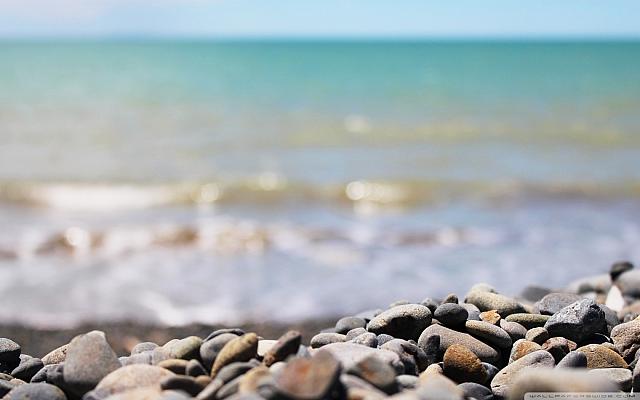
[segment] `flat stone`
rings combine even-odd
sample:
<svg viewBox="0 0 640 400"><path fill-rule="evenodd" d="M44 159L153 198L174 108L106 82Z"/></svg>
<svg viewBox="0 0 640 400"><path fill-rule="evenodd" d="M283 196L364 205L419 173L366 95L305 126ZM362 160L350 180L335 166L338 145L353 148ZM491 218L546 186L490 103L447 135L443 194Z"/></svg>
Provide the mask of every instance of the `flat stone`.
<svg viewBox="0 0 640 400"><path fill-rule="evenodd" d="M468 317L468 313L467 310L456 302L457 303L444 303L437 307L433 315L441 324L445 326L454 328L459 327L464 324Z"/></svg>
<svg viewBox="0 0 640 400"><path fill-rule="evenodd" d="M200 347L199 351L202 362L204 367L210 370L217 356L227 343L234 339L240 337L234 333L224 332L214 336L210 339L205 341Z"/></svg>
<svg viewBox="0 0 640 400"><path fill-rule="evenodd" d="M601 368L597 369L592 369L588 371L589 375L594 376L601 377L609 380L613 382L617 385L619 389L625 391L629 391L632 387L632 373L629 369L623 368Z"/></svg>
<svg viewBox="0 0 640 400"><path fill-rule="evenodd" d="M602 345L592 344L590 345L583 346L575 350L584 353L587 358L587 368L591 369L604 368L628 368L628 365L620 355L614 351Z"/></svg>
<svg viewBox="0 0 640 400"><path fill-rule="evenodd" d="M605 315L602 309L592 299L585 299L576 302L562 309L556 313L544 324L550 336L560 336L581 344L587 339L598 333L607 334Z"/></svg>
<svg viewBox="0 0 640 400"><path fill-rule="evenodd" d="M483 384L487 381L487 373L479 358L471 351L462 345L454 344L445 351L443 359L443 373L449 378L458 383L467 382L473 382Z"/></svg>
<svg viewBox="0 0 640 400"><path fill-rule="evenodd" d="M490 323L494 325L499 325L501 318L500 314L495 310L489 310L480 313L479 316L481 320Z"/></svg>
<svg viewBox="0 0 640 400"><path fill-rule="evenodd" d="M282 335L278 340L266 353L263 358L264 364L268 367L279 361L283 361L288 357L296 354L301 344L302 336L300 332L292 330Z"/></svg>
<svg viewBox="0 0 640 400"><path fill-rule="evenodd" d="M537 327L543 327L550 318L551 317L547 315L524 313L518 313L507 316L505 321L511 322L515 322L523 326L528 330Z"/></svg>
<svg viewBox="0 0 640 400"><path fill-rule="evenodd" d="M297 358L292 360L287 363L282 371L275 379L276 390L283 395L289 398L301 399L308 400L325 398L328 394L338 383L341 369L339 361L328 351L324 350L320 350L311 359Z"/></svg>
<svg viewBox="0 0 640 400"><path fill-rule="evenodd" d="M335 333L345 334L351 330L357 328L364 328L368 322L364 318L352 316L350 317L345 317L338 320L335 326Z"/></svg>
<svg viewBox="0 0 640 400"><path fill-rule="evenodd" d="M457 344L461 344L470 350L475 354L483 361L493 363L498 361L500 357L499 352L495 349L481 341L466 333L455 331L439 325L432 325L423 331L418 341L418 346L426 351L428 340L432 335L439 335L440 339L439 355L443 355L450 345Z"/></svg>
<svg viewBox="0 0 640 400"><path fill-rule="evenodd" d="M493 379L490 386L494 395L505 398L509 395L510 387L514 382L516 377L521 373L526 370L542 368L553 368L555 364L553 357L547 352L543 350L539 350L524 356L503 368Z"/></svg>
<svg viewBox="0 0 640 400"><path fill-rule="evenodd" d="M532 353L536 351L542 350L542 346L534 342L524 339L520 339L515 342L512 347L509 359L509 364L519 359L528 354Z"/></svg>
<svg viewBox="0 0 640 400"><path fill-rule="evenodd" d="M475 321L471 320L465 322L465 328L468 333L479 338L483 341L491 345L496 346L499 348L506 349L511 348L512 344L512 341L508 333L499 327L490 323L482 321Z"/></svg>
<svg viewBox="0 0 640 400"><path fill-rule="evenodd" d="M99 398L104 398L114 394L126 392L133 389L148 388L153 390L160 391L160 384L164 378L175 375L172 372L160 367L156 366L141 364L136 364L122 367L112 372L103 378L92 392L87 393L87 399Z"/></svg>
<svg viewBox="0 0 640 400"><path fill-rule="evenodd" d="M575 302L583 299L583 296L574 293L570 293L554 292L546 295L540 300L534 304L540 314L551 315L555 314L563 308L566 307Z"/></svg>
<svg viewBox="0 0 640 400"><path fill-rule="evenodd" d="M388 394L393 393L397 391L396 372L386 361L375 355L373 354L367 356L351 367L346 372L362 379L379 389Z"/></svg>
<svg viewBox="0 0 640 400"><path fill-rule="evenodd" d="M587 359L586 355L582 352L575 351L571 351L564 357L559 361L555 368L587 368Z"/></svg>
<svg viewBox="0 0 640 400"><path fill-rule="evenodd" d="M312 337L310 344L311 348L315 348L314 349L322 347L328 344L334 343L345 342L346 340L346 335L335 333L326 332L324 333L320 333Z"/></svg>
<svg viewBox="0 0 640 400"><path fill-rule="evenodd" d="M64 364L63 375L65 384L76 396L81 396L94 388L105 376L121 367L121 364L116 354L106 340L104 333L100 331L93 331L86 334L76 336L69 344L66 357Z"/></svg>
<svg viewBox="0 0 640 400"><path fill-rule="evenodd" d="M600 376L594 376L583 370L560 369L529 369L518 375L511 386L510 394L508 398L511 400L519 400L523 399L526 393L533 392L613 392L617 391L617 386L608 379Z"/></svg>
<svg viewBox="0 0 640 400"><path fill-rule="evenodd" d="M254 333L248 333L244 335L237 337L226 344L217 356L211 369L211 377L215 377L219 370L223 367L233 362L240 362L249 360L257 355L258 336Z"/></svg>
<svg viewBox="0 0 640 400"><path fill-rule="evenodd" d="M525 339L539 344L543 344L545 341L549 339L549 334L547 330L543 327L536 327L527 331L527 334L525 335Z"/></svg>
<svg viewBox="0 0 640 400"><path fill-rule="evenodd" d="M9 400L68 400L64 392L56 386L46 383L30 383L28 384L23 384L15 386L9 393L6 398Z"/></svg>
<svg viewBox="0 0 640 400"><path fill-rule="evenodd" d="M492 293L487 291L471 290L466 297L465 302L473 304L481 311L485 311L494 310L503 318L511 314L525 312L524 307L514 299L496 293Z"/></svg>
<svg viewBox="0 0 640 400"><path fill-rule="evenodd" d="M611 337L614 344L624 359L628 362L632 362L637 351L640 346L640 319L637 319L621 324L614 327L611 332Z"/></svg>
<svg viewBox="0 0 640 400"><path fill-rule="evenodd" d="M57 364L61 363L65 361L68 348L69 344L65 344L57 348L50 352L42 358L44 365Z"/></svg>
<svg viewBox="0 0 640 400"><path fill-rule="evenodd" d="M524 326L516 322L512 322L501 319L499 322L499 326L508 333L512 340L512 342L525 338L527 330Z"/></svg>
<svg viewBox="0 0 640 400"><path fill-rule="evenodd" d="M417 304L401 305L388 309L371 320L367 326L367 330L376 334L388 334L394 337L408 340L411 339L416 340L422 331L431 323L432 317L431 311L427 307Z"/></svg>

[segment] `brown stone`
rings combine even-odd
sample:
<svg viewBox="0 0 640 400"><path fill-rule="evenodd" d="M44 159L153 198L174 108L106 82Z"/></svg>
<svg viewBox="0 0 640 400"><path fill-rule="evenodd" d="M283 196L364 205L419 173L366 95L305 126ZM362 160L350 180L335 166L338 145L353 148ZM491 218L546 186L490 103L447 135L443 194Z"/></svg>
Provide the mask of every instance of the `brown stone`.
<svg viewBox="0 0 640 400"><path fill-rule="evenodd" d="M483 385L488 380L488 375L480 359L471 351L462 345L454 344L447 349L443 358L443 373L449 378L458 383L469 382L475 382Z"/></svg>

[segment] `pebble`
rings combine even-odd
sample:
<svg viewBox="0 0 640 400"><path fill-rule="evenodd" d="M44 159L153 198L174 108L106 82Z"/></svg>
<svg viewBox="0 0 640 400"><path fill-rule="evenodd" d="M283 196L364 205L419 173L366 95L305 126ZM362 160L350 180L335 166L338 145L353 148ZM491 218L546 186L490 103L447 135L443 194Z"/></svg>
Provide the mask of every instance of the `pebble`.
<svg viewBox="0 0 640 400"><path fill-rule="evenodd" d="M378 346L381 346L390 341L394 339L394 337L390 335L384 334L380 334L376 336L376 338L378 342Z"/></svg>
<svg viewBox="0 0 640 400"><path fill-rule="evenodd" d="M511 322L515 322L521 325L527 329L531 329L537 327L543 327L550 318L550 316L538 314L522 313L517 313L507 316L505 321Z"/></svg>
<svg viewBox="0 0 640 400"><path fill-rule="evenodd" d="M324 399L339 381L341 369L339 361L328 351L324 350L320 350L311 359L296 358L288 362L280 374L275 379L276 390L283 395L289 398L308 399Z"/></svg>
<svg viewBox="0 0 640 400"><path fill-rule="evenodd" d="M479 313L480 320L490 323L494 325L499 325L500 321L501 321L501 317L496 310L490 310Z"/></svg>
<svg viewBox="0 0 640 400"><path fill-rule="evenodd" d="M435 374L420 382L420 383L416 390L419 399L457 400L464 400L464 391L454 383L454 382L442 375Z"/></svg>
<svg viewBox="0 0 640 400"><path fill-rule="evenodd" d="M616 280L616 284L624 296L628 296L637 298L640 297L640 270L633 270L622 273Z"/></svg>
<svg viewBox="0 0 640 400"><path fill-rule="evenodd" d="M465 322L465 328L468 333L479 338L483 341L491 345L497 346L498 348L507 349L512 347L512 340L508 333L499 327L490 323L482 321L475 321L471 320Z"/></svg>
<svg viewBox="0 0 640 400"><path fill-rule="evenodd" d="M350 330L346 335L346 341L352 340L353 339L365 333L369 333L368 332L365 328L357 328Z"/></svg>
<svg viewBox="0 0 640 400"><path fill-rule="evenodd" d="M247 333L228 342L222 349L216 358L211 369L211 377L215 377L219 370L223 367L233 362L243 361L247 361L256 356L257 354L258 336L254 333Z"/></svg>
<svg viewBox="0 0 640 400"><path fill-rule="evenodd" d="M95 387L105 376L121 367L121 364L117 356L107 341L103 332L99 331L93 331L82 335L76 336L69 344L64 364L63 377L66 386L77 396L81 396Z"/></svg>
<svg viewBox="0 0 640 400"><path fill-rule="evenodd" d="M187 393L192 396L195 396L200 393L203 389L195 380L193 377L182 375L175 375L166 377L160 382L160 386L162 390L178 390L183 391Z"/></svg>
<svg viewBox="0 0 640 400"><path fill-rule="evenodd" d="M364 358L354 365L349 368L346 372L361 378L377 388L388 394L394 393L397 391L398 387L396 380L396 371L386 362L380 358L372 354Z"/></svg>
<svg viewBox="0 0 640 400"><path fill-rule="evenodd" d="M214 336L210 339L204 341L199 350L200 358L202 361L205 368L210 369L219 353L226 344L239 336L234 333L225 332Z"/></svg>
<svg viewBox="0 0 640 400"><path fill-rule="evenodd" d="M44 365L57 364L61 363L65 361L68 348L69 344L64 345L59 347L53 350L47 354L42 358Z"/></svg>
<svg viewBox="0 0 640 400"><path fill-rule="evenodd" d="M631 362L640 346L640 319L637 319L621 324L614 327L611 332L611 339L619 352L627 362Z"/></svg>
<svg viewBox="0 0 640 400"><path fill-rule="evenodd" d="M463 307L467 310L468 314L467 320L480 320L480 315L481 311L478 308L478 307L472 304L463 302L463 303L458 304Z"/></svg>
<svg viewBox="0 0 640 400"><path fill-rule="evenodd" d="M458 304L459 302L458 296L456 294L452 293L450 293L442 300L441 304Z"/></svg>
<svg viewBox="0 0 640 400"><path fill-rule="evenodd" d="M364 328L368 322L364 318L351 316L353 317L345 317L338 320L335 326L335 332L341 334L346 334L351 330L357 328Z"/></svg>
<svg viewBox="0 0 640 400"><path fill-rule="evenodd" d="M190 360L189 360L185 370L186 375L194 377L203 376L207 376L208 374L206 370L202 364L196 359L192 359Z"/></svg>
<svg viewBox="0 0 640 400"><path fill-rule="evenodd" d="M296 354L301 344L302 336L299 331L291 330L282 335L278 340L266 353L263 358L264 365L268 367L277 362L283 361L288 357Z"/></svg>
<svg viewBox="0 0 640 400"><path fill-rule="evenodd" d="M31 383L27 384L16 385L9 393L7 396L7 400L68 400L65 394L59 387L46 383Z"/></svg>
<svg viewBox="0 0 640 400"><path fill-rule="evenodd" d="M6 371L10 371L19 365L20 361L21 347L17 343L10 339L6 338L0 338L0 369Z"/></svg>
<svg viewBox="0 0 640 400"><path fill-rule="evenodd" d="M521 358L526 355L536 351L542 350L542 346L534 342L525 339L521 339L516 341L513 346L511 350L509 360L509 364Z"/></svg>
<svg viewBox="0 0 640 400"><path fill-rule="evenodd" d="M472 351L461 345L455 344L450 346L445 352L443 358L443 373L449 378L458 383L471 382L482 384L486 382L488 377L487 372L478 357Z"/></svg>
<svg viewBox="0 0 640 400"><path fill-rule="evenodd" d="M369 322L367 326L367 330L376 334L388 334L396 338L416 340L424 329L431 323L432 318L432 314L428 307L417 304L406 304L397 306L389 309L378 315Z"/></svg>
<svg viewBox="0 0 640 400"><path fill-rule="evenodd" d="M195 336L191 336L186 338L175 341L170 342L163 346L166 351L167 351L170 358L188 360L196 357L199 353L200 348L204 341L199 337Z"/></svg>
<svg viewBox="0 0 640 400"><path fill-rule="evenodd" d="M619 390L628 391L632 388L632 373L629 369L625 368L599 368L597 369L592 369L588 371L589 375L594 376L601 377L609 380L615 383L619 389Z"/></svg>
<svg viewBox="0 0 640 400"><path fill-rule="evenodd" d="M339 361L343 368L347 370L351 368L363 359L371 355L374 355L379 357L392 367L397 373L404 373L404 366L399 357L395 352L384 349L375 349L347 342L342 343L335 343L325 346L317 352L329 352L335 359Z"/></svg>
<svg viewBox="0 0 640 400"><path fill-rule="evenodd" d="M640 363L636 363L636 364L633 370L632 377L632 385L634 393L636 393L640 391Z"/></svg>
<svg viewBox="0 0 640 400"><path fill-rule="evenodd" d="M613 392L617 391L617 386L608 379L600 376L590 374L586 371L573 369L546 369L540 368L538 369L528 370L523 373L518 375L511 386L509 400L523 399L526 393L533 392Z"/></svg>
<svg viewBox="0 0 640 400"><path fill-rule="evenodd" d="M186 370L188 363L188 361L181 359L167 359L169 360L164 360L157 364L158 367L164 368L176 374L180 374L182 375L186 374Z"/></svg>
<svg viewBox="0 0 640 400"><path fill-rule="evenodd" d="M493 379L490 384L492 392L497 396L502 398L506 397L509 393L510 386L514 383L515 377L525 370L540 368L554 368L555 362L551 354L543 350L539 350L524 356L503 368Z"/></svg>
<svg viewBox="0 0 640 400"><path fill-rule="evenodd" d="M582 352L575 351L571 351L564 357L560 360L556 366L556 368L587 368L587 356Z"/></svg>
<svg viewBox="0 0 640 400"><path fill-rule="evenodd" d="M474 304L481 311L494 310L503 318L511 314L526 312L523 306L515 300L506 296L486 291L477 290L472 289L467 295L464 302Z"/></svg>
<svg viewBox="0 0 640 400"><path fill-rule="evenodd" d="M550 336L560 336L578 343L582 343L587 339L596 334L600 333L607 334L605 315L602 309L591 299L583 299L563 308L552 316L544 325Z"/></svg>
<svg viewBox="0 0 640 400"><path fill-rule="evenodd" d="M11 372L11 375L16 378L28 382L31 380L34 375L44 367L44 363L38 358L29 357L29 358L22 360L18 366Z"/></svg>
<svg viewBox="0 0 640 400"><path fill-rule="evenodd" d="M620 355L614 351L602 345L592 344L579 347L576 351L584 353L587 359L587 368L591 369L604 368L628 368L628 365Z"/></svg>
<svg viewBox="0 0 640 400"><path fill-rule="evenodd" d="M443 355L449 346L456 344L461 344L473 352L483 361L492 363L498 361L500 357L499 352L487 344L466 333L458 332L442 326L436 325L432 325L423 331L418 341L418 345L426 352L429 337L437 334L440 338L439 354Z"/></svg>
<svg viewBox="0 0 640 400"><path fill-rule="evenodd" d="M88 393L83 400L103 399L111 395L139 388L148 388L160 391L160 384L164 378L175 374L161 367L141 364L122 367L112 372L103 378L93 391Z"/></svg>
<svg viewBox="0 0 640 400"><path fill-rule="evenodd" d="M576 343L569 340L563 337L552 337L543 343L542 348L552 354L557 363L563 358L571 351L575 350L577 347Z"/></svg>
<svg viewBox="0 0 640 400"><path fill-rule="evenodd" d="M310 347L316 349L332 343L346 342L346 335L335 333L319 333L312 338L310 342Z"/></svg>
<svg viewBox="0 0 640 400"><path fill-rule="evenodd" d="M542 344L549 339L549 334L547 330L543 327L536 327L527 331L526 336L525 334L525 339L539 344Z"/></svg>
<svg viewBox="0 0 640 400"><path fill-rule="evenodd" d="M366 346L374 348L378 346L378 342L377 337L376 335L370 332L367 332L355 338L350 342L354 343L359 344Z"/></svg>
<svg viewBox="0 0 640 400"><path fill-rule="evenodd" d="M499 326L508 333L512 340L512 342L525 338L527 330L524 326L516 322L512 322L500 319Z"/></svg>
<svg viewBox="0 0 640 400"><path fill-rule="evenodd" d="M411 342L400 339L394 339L379 347L381 349L391 351L397 354L400 358L400 360L404 366L404 373L417 375L430 365L436 362L437 357L431 357L424 352L421 348ZM436 354L439 346L439 336L433 336L438 342L435 347L435 352Z"/></svg>
<svg viewBox="0 0 640 400"><path fill-rule="evenodd" d="M551 315L555 314L563 308L575 302L583 299L583 296L573 293L552 292L546 295L540 300L534 304L534 305L540 314Z"/></svg>
<svg viewBox="0 0 640 400"><path fill-rule="evenodd" d="M153 350L159 347L156 343L150 342L143 342L136 344L131 350L130 354L133 355L142 353ZM64 360L60 361L61 362Z"/></svg>
<svg viewBox="0 0 640 400"><path fill-rule="evenodd" d="M462 389L465 398L480 400L491 400L493 397L491 390L485 386L477 383L471 382L465 382L458 385L459 388Z"/></svg>
<svg viewBox="0 0 640 400"><path fill-rule="evenodd" d="M468 312L465 308L460 305L456 303L448 302L441 305L437 307L433 315L442 325L453 328L458 327L464 324L468 317Z"/></svg>
<svg viewBox="0 0 640 400"><path fill-rule="evenodd" d="M431 298L427 297L429 298L425 298L420 304L421 304L429 308L432 313L435 312L436 308L440 305L440 303Z"/></svg>

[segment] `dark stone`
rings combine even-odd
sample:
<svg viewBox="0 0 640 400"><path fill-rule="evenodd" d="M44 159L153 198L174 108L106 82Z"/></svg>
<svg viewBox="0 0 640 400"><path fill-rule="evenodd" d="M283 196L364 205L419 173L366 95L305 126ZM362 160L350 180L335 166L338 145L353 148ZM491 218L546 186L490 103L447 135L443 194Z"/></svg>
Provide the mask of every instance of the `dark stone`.
<svg viewBox="0 0 640 400"><path fill-rule="evenodd" d="M434 317L442 324L445 326L454 328L459 327L465 323L468 317L468 313L467 310L456 302L457 303L444 303L437 308L434 313Z"/></svg>
<svg viewBox="0 0 640 400"><path fill-rule="evenodd" d="M586 355L582 352L578 351L572 351L567 354L557 363L556 368L587 368L587 359Z"/></svg>
<svg viewBox="0 0 640 400"><path fill-rule="evenodd" d="M191 359L188 363L185 370L187 376L196 377L206 375L208 375L207 371L199 361L195 359Z"/></svg>
<svg viewBox="0 0 640 400"><path fill-rule="evenodd" d="M12 340L5 338L0 338L0 372L9 372L19 365L20 361L21 347L17 343Z"/></svg>
<svg viewBox="0 0 640 400"><path fill-rule="evenodd" d="M465 398L470 398L478 400L491 400L493 397L491 390L485 386L477 383L471 382L466 382L458 385L462 390L464 394Z"/></svg>
<svg viewBox="0 0 640 400"><path fill-rule="evenodd" d="M581 300L585 297L576 294L570 293L561 293L553 292L555 293L550 293L544 296L542 299L535 303L535 306L541 314L548 315L552 315L571 304Z"/></svg>
<svg viewBox="0 0 640 400"><path fill-rule="evenodd" d="M222 349L227 343L236 338L239 337L236 333L224 332L217 334L215 334L221 330L211 333L211 338L206 340L200 347L199 352L203 365L206 369L210 370L216 358Z"/></svg>
<svg viewBox="0 0 640 400"><path fill-rule="evenodd" d="M429 308L418 304L409 304L405 305L400 305L387 310L375 317L367 326L367 330L376 334L380 334L385 333L395 337L408 340L411 339L417 339L421 332L431 323L432 315Z"/></svg>
<svg viewBox="0 0 640 400"><path fill-rule="evenodd" d="M598 333L603 334L607 334L605 315L603 310L592 299L585 299L576 302L562 309L556 313L544 324L551 337L556 336L560 336L573 341L577 343L581 343Z"/></svg>
<svg viewBox="0 0 640 400"><path fill-rule="evenodd" d="M181 390L187 393L192 396L195 396L202 391L203 388L197 383L193 377L181 375L175 375L173 376L169 376L163 379L160 383L160 387L164 390Z"/></svg>
<svg viewBox="0 0 640 400"><path fill-rule="evenodd" d="M632 270L634 266L631 262L625 261L621 261L613 264L611 268L609 274L611 278L612 282L615 282L619 276L625 272Z"/></svg>
<svg viewBox="0 0 640 400"><path fill-rule="evenodd" d="M12 389L8 397L12 400L68 400L64 392L56 386L46 383L30 383L19 385Z"/></svg>
<svg viewBox="0 0 640 400"><path fill-rule="evenodd" d="M327 351L321 350L310 359L295 358L287 363L281 373L275 378L276 390L283 395L289 398L306 399L325 399L338 383L341 370L340 363Z"/></svg>
<svg viewBox="0 0 640 400"><path fill-rule="evenodd" d="M299 331L288 331L278 339L278 341L268 350L263 359L265 365L268 367L277 362L283 361L288 357L296 354L300 346L302 337Z"/></svg>
<svg viewBox="0 0 640 400"><path fill-rule="evenodd" d="M35 358L29 358L21 361L21 362L11 373L12 376L18 379L20 379L26 382L30 381L34 375L44 367L44 364L41 359Z"/></svg>

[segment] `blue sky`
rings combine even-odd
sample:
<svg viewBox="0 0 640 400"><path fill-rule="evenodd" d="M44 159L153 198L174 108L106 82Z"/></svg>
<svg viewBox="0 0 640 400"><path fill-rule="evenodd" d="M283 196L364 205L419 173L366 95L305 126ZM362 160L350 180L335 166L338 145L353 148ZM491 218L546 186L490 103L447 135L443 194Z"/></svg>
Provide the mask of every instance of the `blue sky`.
<svg viewBox="0 0 640 400"><path fill-rule="evenodd" d="M111 0L0 0L0 36L8 37L101 36L270 37L565 37L640 37L640 0L445 0L439 1L417 0Z"/></svg>

